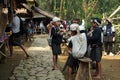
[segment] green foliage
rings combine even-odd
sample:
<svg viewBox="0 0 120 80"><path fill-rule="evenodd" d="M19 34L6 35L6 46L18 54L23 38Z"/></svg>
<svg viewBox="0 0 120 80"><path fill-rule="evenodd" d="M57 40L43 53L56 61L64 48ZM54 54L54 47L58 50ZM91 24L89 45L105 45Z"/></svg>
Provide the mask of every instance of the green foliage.
<svg viewBox="0 0 120 80"><path fill-rule="evenodd" d="M120 0L39 0L35 0L39 3L39 7L43 9L43 10L47 10L53 13L57 16L63 18L61 19L71 20L75 18L81 19L85 19L86 23L86 28L90 26L91 25L90 21L91 17L97 17L101 19L103 19L105 17L111 16L109 15L116 9L117 9L118 6L120 6ZM116 28L117 35L117 37L118 35L117 40L120 40L120 28L119 28L120 26L116 26L118 27L114 27ZM118 24L120 21L113 20L115 21L112 21L116 24ZM116 15L115 17L120 17L120 15ZM60 8L62 8L62 11L60 11ZM119 12L116 14L120 14L120 10ZM61 1L62 1L62 7L61 5Z"/></svg>
<svg viewBox="0 0 120 80"><path fill-rule="evenodd" d="M63 13L63 18L66 17L67 19L71 19L75 17L78 18L86 18L87 15L92 11L91 17L92 16L96 15L100 17L102 16L102 13L106 13L107 17L108 16L120 5L120 0L64 0L64 6L63 4L64 9L63 11L64 15ZM59 14L57 16L61 15L60 14L60 1L62 0L37 0L37 1L42 9L47 10L48 10L48 8L52 8L50 9L49 10L55 14ZM97 5L95 2L93 1L97 1ZM93 6L95 5L95 7L93 10Z"/></svg>

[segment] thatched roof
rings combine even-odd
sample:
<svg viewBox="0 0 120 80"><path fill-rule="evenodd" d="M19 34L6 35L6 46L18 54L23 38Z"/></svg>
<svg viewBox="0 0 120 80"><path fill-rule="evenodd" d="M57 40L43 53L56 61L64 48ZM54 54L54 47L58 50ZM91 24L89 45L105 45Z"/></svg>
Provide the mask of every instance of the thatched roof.
<svg viewBox="0 0 120 80"><path fill-rule="evenodd" d="M33 6L32 5L32 10L34 10L39 13L50 18L52 18L56 16L54 15L49 12L43 10L37 7Z"/></svg>

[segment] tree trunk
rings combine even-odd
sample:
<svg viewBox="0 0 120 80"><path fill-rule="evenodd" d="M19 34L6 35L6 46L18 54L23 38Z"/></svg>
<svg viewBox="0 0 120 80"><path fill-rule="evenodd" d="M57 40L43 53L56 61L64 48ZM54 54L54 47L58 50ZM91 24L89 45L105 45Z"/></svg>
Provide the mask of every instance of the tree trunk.
<svg viewBox="0 0 120 80"><path fill-rule="evenodd" d="M60 18L63 18L63 0L61 0L60 5Z"/></svg>

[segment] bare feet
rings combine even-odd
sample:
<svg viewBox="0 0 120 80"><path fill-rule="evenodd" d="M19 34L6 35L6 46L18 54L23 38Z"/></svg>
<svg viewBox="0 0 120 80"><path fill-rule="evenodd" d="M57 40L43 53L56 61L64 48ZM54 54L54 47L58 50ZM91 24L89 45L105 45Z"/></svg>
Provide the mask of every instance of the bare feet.
<svg viewBox="0 0 120 80"><path fill-rule="evenodd" d="M58 70L60 69L56 66L54 66L52 70Z"/></svg>
<svg viewBox="0 0 120 80"><path fill-rule="evenodd" d="M100 76L96 76L92 78L96 79L94 80L100 80Z"/></svg>
<svg viewBox="0 0 120 80"><path fill-rule="evenodd" d="M30 57L28 54L25 58L25 59L29 59Z"/></svg>

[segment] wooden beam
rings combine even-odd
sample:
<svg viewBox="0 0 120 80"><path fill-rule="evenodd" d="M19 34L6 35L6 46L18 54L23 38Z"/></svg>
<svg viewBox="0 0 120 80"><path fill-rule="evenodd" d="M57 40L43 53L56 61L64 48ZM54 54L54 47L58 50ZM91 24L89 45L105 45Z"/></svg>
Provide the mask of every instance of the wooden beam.
<svg viewBox="0 0 120 80"><path fill-rule="evenodd" d="M109 17L110 18L114 16L120 9L120 5Z"/></svg>
<svg viewBox="0 0 120 80"><path fill-rule="evenodd" d="M37 7L33 6L32 9L41 14L50 18L54 18L56 16L54 15L49 12L43 10Z"/></svg>
<svg viewBox="0 0 120 80"><path fill-rule="evenodd" d="M116 19L120 19L120 17L115 17L117 18L111 18L115 20Z"/></svg>

